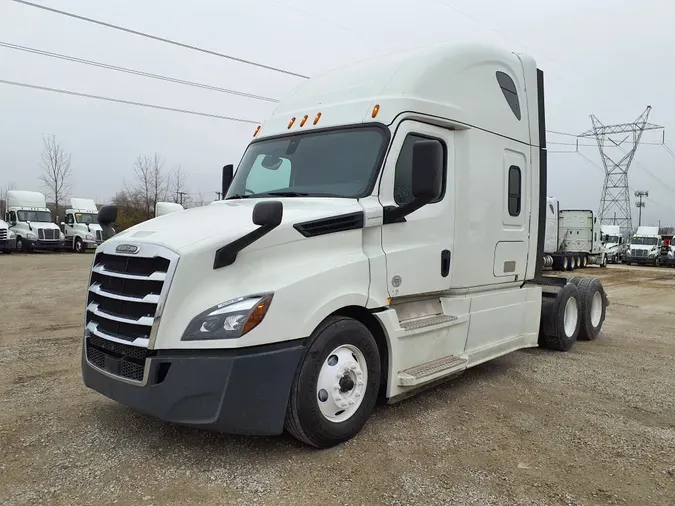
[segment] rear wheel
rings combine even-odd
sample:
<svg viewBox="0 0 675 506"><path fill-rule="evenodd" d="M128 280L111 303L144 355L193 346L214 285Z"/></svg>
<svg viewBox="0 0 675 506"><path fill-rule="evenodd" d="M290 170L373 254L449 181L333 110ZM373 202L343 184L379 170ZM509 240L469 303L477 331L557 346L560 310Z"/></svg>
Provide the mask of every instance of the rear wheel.
<svg viewBox="0 0 675 506"><path fill-rule="evenodd" d="M377 399L381 370L378 347L371 333L362 323L350 318L333 316L328 318L313 332L308 349L296 375L289 400L285 425L287 430L296 438L310 445L320 448L328 448L351 439L363 428L374 408Z"/></svg>
<svg viewBox="0 0 675 506"><path fill-rule="evenodd" d="M582 340L595 340L599 334L605 319L606 313L607 299L601 282L596 278L571 278L570 283L576 285L579 292L579 306L581 318L581 325L578 338Z"/></svg>
<svg viewBox="0 0 675 506"><path fill-rule="evenodd" d="M571 348L578 337L581 323L579 305L579 291L574 283L567 283L555 297L542 297L542 311L538 346L549 349L560 351L567 351Z"/></svg>

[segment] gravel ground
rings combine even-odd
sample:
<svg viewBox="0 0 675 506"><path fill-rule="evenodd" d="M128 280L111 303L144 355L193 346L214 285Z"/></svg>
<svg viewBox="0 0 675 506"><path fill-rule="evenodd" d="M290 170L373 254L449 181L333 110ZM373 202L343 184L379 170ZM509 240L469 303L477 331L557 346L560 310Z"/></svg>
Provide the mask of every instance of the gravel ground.
<svg viewBox="0 0 675 506"><path fill-rule="evenodd" d="M309 450L288 436L273 438L234 437L174 426L137 413L86 388L81 381L79 366L85 287L92 255L38 254L0 257L0 504L102 504L181 505L197 504L342 505L593 505L598 504L675 505L675 308L675 269L623 268L589 268L583 273L602 277L611 301L604 329L597 341L577 344L569 354L530 350L514 353L476 368L457 379L397 405L379 407L364 431L351 442L326 451Z"/></svg>

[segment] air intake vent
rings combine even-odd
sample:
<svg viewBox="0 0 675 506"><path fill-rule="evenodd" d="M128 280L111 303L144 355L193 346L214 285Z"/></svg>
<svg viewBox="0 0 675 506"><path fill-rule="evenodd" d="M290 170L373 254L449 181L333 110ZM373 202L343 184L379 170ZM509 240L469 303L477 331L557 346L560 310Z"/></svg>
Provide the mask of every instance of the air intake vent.
<svg viewBox="0 0 675 506"><path fill-rule="evenodd" d="M362 212L357 212L340 216L320 219L297 224L293 227L305 237L313 237L333 233L341 232L363 228L364 224L364 216Z"/></svg>

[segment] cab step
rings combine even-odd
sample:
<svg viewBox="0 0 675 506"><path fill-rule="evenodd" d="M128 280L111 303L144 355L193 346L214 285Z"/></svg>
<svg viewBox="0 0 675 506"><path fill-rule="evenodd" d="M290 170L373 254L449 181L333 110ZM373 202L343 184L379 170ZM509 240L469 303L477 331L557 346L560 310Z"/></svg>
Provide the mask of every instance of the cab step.
<svg viewBox="0 0 675 506"><path fill-rule="evenodd" d="M431 316L423 316L425 317L411 319L399 322L399 326L406 331L416 330L421 328L449 323L457 320L457 317L449 315L433 315Z"/></svg>
<svg viewBox="0 0 675 506"><path fill-rule="evenodd" d="M460 372L466 369L468 361L465 357L451 355L404 370L398 373L397 380L399 386L416 386L442 377L456 372Z"/></svg>

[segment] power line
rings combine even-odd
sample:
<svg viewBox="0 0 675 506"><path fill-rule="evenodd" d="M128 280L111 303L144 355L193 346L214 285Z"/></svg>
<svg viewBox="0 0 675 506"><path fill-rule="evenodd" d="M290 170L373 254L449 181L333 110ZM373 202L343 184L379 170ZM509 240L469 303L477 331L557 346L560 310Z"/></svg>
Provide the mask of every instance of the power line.
<svg viewBox="0 0 675 506"><path fill-rule="evenodd" d="M245 123L258 124L258 121L251 120L219 115L189 110L131 101L109 97L100 96L60 89L46 87L24 83L0 79L0 84L4 84L21 87L64 94L69 95L112 102L143 107L163 110L207 117Z"/></svg>
<svg viewBox="0 0 675 506"><path fill-rule="evenodd" d="M17 3L69 17L103 26L135 35L174 45L188 49L224 58L241 63L304 79L308 79L309 76L304 75L283 69L247 60L211 50L202 48L192 45L127 28L61 10L49 7L24 0L11 0Z"/></svg>
<svg viewBox="0 0 675 506"><path fill-rule="evenodd" d="M278 103L278 99L218 87L202 83L165 76L99 62L42 50L0 41L0 47L2 47L68 61L116 71L169 82L235 95L253 99L271 102Z"/></svg>

